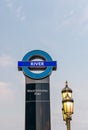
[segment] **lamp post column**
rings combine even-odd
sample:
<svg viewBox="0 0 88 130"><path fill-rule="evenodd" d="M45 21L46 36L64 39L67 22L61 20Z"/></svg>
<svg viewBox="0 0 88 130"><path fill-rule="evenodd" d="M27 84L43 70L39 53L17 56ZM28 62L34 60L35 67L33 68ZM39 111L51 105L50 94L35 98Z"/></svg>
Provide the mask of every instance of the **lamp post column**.
<svg viewBox="0 0 88 130"><path fill-rule="evenodd" d="M70 118L67 118L66 122L67 128L67 130L70 130Z"/></svg>

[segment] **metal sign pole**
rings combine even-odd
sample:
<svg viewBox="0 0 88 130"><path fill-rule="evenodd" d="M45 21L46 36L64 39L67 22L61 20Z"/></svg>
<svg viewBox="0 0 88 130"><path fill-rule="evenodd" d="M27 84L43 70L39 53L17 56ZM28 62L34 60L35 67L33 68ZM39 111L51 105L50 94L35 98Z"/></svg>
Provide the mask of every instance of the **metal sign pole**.
<svg viewBox="0 0 88 130"><path fill-rule="evenodd" d="M31 79L25 76L26 82L26 89L25 98L26 96L25 103L25 113L26 111L25 116L25 130L50 130L50 94L49 77L39 80L37 80Z"/></svg>

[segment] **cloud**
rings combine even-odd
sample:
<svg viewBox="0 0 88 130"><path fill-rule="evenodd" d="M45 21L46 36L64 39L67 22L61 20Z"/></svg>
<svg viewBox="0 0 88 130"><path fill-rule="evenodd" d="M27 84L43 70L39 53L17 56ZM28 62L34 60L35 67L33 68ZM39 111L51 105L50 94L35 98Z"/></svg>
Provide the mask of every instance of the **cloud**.
<svg viewBox="0 0 88 130"><path fill-rule="evenodd" d="M83 9L81 11L80 15L78 19L78 25L80 28L80 34L84 34L82 33L86 34L84 33L88 32L88 5L85 5Z"/></svg>
<svg viewBox="0 0 88 130"><path fill-rule="evenodd" d="M4 101L3 100L7 101L7 100L11 101L9 100L13 100L14 96L14 93L12 89L11 88L11 83L1 82L0 80L0 102Z"/></svg>
<svg viewBox="0 0 88 130"><path fill-rule="evenodd" d="M14 61L11 56L5 55L7 54L4 54L0 55L0 67L4 67L13 66L14 65Z"/></svg>
<svg viewBox="0 0 88 130"><path fill-rule="evenodd" d="M25 19L26 18L23 11L23 7L22 6L18 6L15 12L16 14L17 19L21 19L20 20L22 23Z"/></svg>
<svg viewBox="0 0 88 130"><path fill-rule="evenodd" d="M64 18L68 18L73 16L75 12L73 9L68 12L68 13L64 15Z"/></svg>
<svg viewBox="0 0 88 130"><path fill-rule="evenodd" d="M75 19L76 15L74 14L76 14L75 10L71 9L73 10L71 10L67 13L63 15L63 17L60 23L59 24L59 25L56 29L57 32L59 29L59 31L64 28L69 26L75 24Z"/></svg>
<svg viewBox="0 0 88 130"><path fill-rule="evenodd" d="M12 0L6 0L7 7L10 9L14 8L13 7L13 3Z"/></svg>
<svg viewBox="0 0 88 130"><path fill-rule="evenodd" d="M15 14L13 15L17 18L16 19L22 22L25 21L26 17L24 11L22 4L21 5L18 1L14 0L4 0L6 1L6 5L11 12L13 14Z"/></svg>
<svg viewBox="0 0 88 130"><path fill-rule="evenodd" d="M0 95L6 94L4 95L10 94L10 90L7 88L11 85L9 83L1 82L0 83Z"/></svg>
<svg viewBox="0 0 88 130"><path fill-rule="evenodd" d="M81 23L79 24L86 24L87 23L88 25L88 5L87 5L82 9L81 13L79 22Z"/></svg>
<svg viewBox="0 0 88 130"><path fill-rule="evenodd" d="M74 10L70 10L67 14L63 15L63 19L62 20L60 24L59 22L59 25L56 30L60 30L59 31L66 28L67 27L73 28L72 29L72 31L74 26L75 31L78 31L76 32L82 34L80 33L84 34L83 33L85 34L88 30L88 4L85 5L78 9L78 8Z"/></svg>
<svg viewBox="0 0 88 130"><path fill-rule="evenodd" d="M1 105L3 109L3 107L8 107L5 105L8 105L9 103L9 105L16 101L16 96L15 92L12 88L12 83L4 82L0 81L0 107Z"/></svg>

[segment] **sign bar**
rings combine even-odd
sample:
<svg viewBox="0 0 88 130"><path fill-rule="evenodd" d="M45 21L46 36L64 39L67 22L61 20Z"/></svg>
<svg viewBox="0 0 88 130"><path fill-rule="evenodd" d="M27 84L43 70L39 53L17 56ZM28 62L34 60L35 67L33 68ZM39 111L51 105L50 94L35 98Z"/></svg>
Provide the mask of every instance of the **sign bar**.
<svg viewBox="0 0 88 130"><path fill-rule="evenodd" d="M36 69L41 68L45 68L51 66L52 66L55 70L57 66L57 62L55 61L18 61L18 66L19 70L23 67L29 67L30 69L33 68L38 68Z"/></svg>

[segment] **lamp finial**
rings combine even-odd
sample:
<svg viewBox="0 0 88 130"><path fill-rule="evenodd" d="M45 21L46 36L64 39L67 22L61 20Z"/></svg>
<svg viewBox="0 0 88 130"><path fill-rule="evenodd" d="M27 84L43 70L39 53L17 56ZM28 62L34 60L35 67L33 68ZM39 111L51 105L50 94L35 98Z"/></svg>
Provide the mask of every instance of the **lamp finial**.
<svg viewBox="0 0 88 130"><path fill-rule="evenodd" d="M68 87L68 81L66 81L66 87Z"/></svg>

